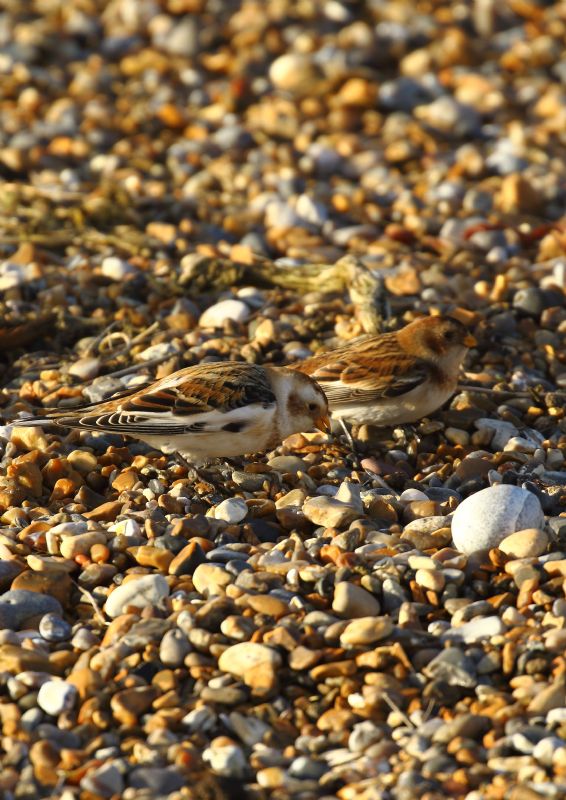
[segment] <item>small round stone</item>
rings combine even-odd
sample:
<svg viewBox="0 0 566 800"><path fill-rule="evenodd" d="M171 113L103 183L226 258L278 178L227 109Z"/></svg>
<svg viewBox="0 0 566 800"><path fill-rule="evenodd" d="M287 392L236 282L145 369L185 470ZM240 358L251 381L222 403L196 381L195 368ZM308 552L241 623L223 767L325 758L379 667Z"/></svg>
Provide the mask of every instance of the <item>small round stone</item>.
<svg viewBox="0 0 566 800"><path fill-rule="evenodd" d="M137 271L133 265L126 261L114 256L104 258L101 267L102 274L109 279L113 281L120 282L135 274Z"/></svg>
<svg viewBox="0 0 566 800"><path fill-rule="evenodd" d="M537 557L546 552L548 545L548 536L544 531L537 528L516 531L502 540L498 546L501 551L514 558L528 558Z"/></svg>
<svg viewBox="0 0 566 800"><path fill-rule="evenodd" d="M64 641L70 639L72 632L72 626L58 615L54 613L50 613L43 616L40 621L39 626L39 634L46 640L52 642Z"/></svg>
<svg viewBox="0 0 566 800"><path fill-rule="evenodd" d="M193 583L195 590L206 597L216 595L220 595L225 593L225 589L233 580L233 576L220 565L212 563L202 563L197 566L192 577Z"/></svg>
<svg viewBox="0 0 566 800"><path fill-rule="evenodd" d="M426 589L436 592L441 592L445 585L445 578L440 570L430 569L418 569L415 575L415 580L418 585Z"/></svg>
<svg viewBox="0 0 566 800"><path fill-rule="evenodd" d="M336 613L345 618L373 617L379 615L380 611L380 606L378 601L373 594L355 584L343 580L335 585L332 608Z"/></svg>
<svg viewBox="0 0 566 800"><path fill-rule="evenodd" d="M58 716L61 712L71 710L75 704L78 693L75 686L62 680L48 680L40 687L37 699L37 703L41 709L51 716Z"/></svg>
<svg viewBox="0 0 566 800"><path fill-rule="evenodd" d="M191 645L184 633L178 629L173 629L165 633L161 642L159 650L159 656L161 661L165 666L172 667L179 667L183 662L185 657L192 649Z"/></svg>
<svg viewBox="0 0 566 800"><path fill-rule="evenodd" d="M242 521L246 516L248 512L248 507L245 501L240 498L228 498L220 503L215 509L214 512L215 519L226 521L230 524L236 524Z"/></svg>
<svg viewBox="0 0 566 800"><path fill-rule="evenodd" d="M199 320L199 325L204 328L221 328L226 321L246 322L250 315L250 309L247 304L240 300L232 299L227 299L214 304L204 311Z"/></svg>
<svg viewBox="0 0 566 800"><path fill-rule="evenodd" d="M361 617L349 623L340 636L340 645L347 647L352 647L369 645L374 643L389 636L393 629L393 623L389 617Z"/></svg>
<svg viewBox="0 0 566 800"><path fill-rule="evenodd" d="M210 747L205 749L202 757L214 773L230 778L239 779L243 778L248 772L248 764L247 759L242 748L232 742L222 743L217 744L217 740L213 740Z"/></svg>
<svg viewBox="0 0 566 800"><path fill-rule="evenodd" d="M496 547L510 534L528 528L541 528L544 523L544 516L539 500L533 493L510 484L501 484L486 488L466 498L457 508L452 519L452 534L455 547L462 552L468 554L481 550Z"/></svg>
<svg viewBox="0 0 566 800"><path fill-rule="evenodd" d="M242 642L229 647L223 651L218 662L219 669L242 679L246 684L252 688L268 690L276 686L277 676L276 670L281 666L281 657L275 649L259 643L247 642Z"/></svg>

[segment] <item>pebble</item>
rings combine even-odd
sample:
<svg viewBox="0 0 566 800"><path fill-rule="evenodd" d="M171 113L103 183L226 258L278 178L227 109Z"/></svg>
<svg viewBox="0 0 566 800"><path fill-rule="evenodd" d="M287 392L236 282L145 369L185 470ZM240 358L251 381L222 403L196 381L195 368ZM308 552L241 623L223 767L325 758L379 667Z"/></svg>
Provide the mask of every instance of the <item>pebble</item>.
<svg viewBox="0 0 566 800"><path fill-rule="evenodd" d="M368 645L386 638L393 632L393 623L389 617L361 617L349 623L340 636L340 644L345 647L352 647Z"/></svg>
<svg viewBox="0 0 566 800"><path fill-rule="evenodd" d="M363 504L360 497L360 489L353 484L343 483L334 497L321 496L307 499L304 504L302 510L305 517L315 524L330 528L343 528L364 514Z"/></svg>
<svg viewBox="0 0 566 800"><path fill-rule="evenodd" d="M162 767L164 766L141 766L133 769L128 776L128 782L130 787L134 789L146 790L150 796L157 797L164 795L168 795L178 791L185 786L185 778L180 770L174 766Z"/></svg>
<svg viewBox="0 0 566 800"><path fill-rule="evenodd" d="M213 772L224 777L240 780L244 778L248 773L249 768L247 759L241 747L234 743L222 742L215 744L215 739L210 747L206 748L203 753L202 758L210 767Z"/></svg>
<svg viewBox="0 0 566 800"><path fill-rule="evenodd" d="M112 281L121 282L136 274L137 271L135 267L127 261L121 259L113 256L103 259L101 266L101 271L104 276Z"/></svg>
<svg viewBox="0 0 566 800"><path fill-rule="evenodd" d="M242 521L247 515L248 511L248 507L245 501L240 498L230 498L221 502L214 510L214 515L215 519L222 520L231 524L236 524Z"/></svg>
<svg viewBox="0 0 566 800"><path fill-rule="evenodd" d="M497 450L503 450L511 438L515 437L519 435L519 431L514 424L501 420L485 418L481 418L476 420L475 424L479 432L487 431L491 433L491 446Z"/></svg>
<svg viewBox="0 0 566 800"><path fill-rule="evenodd" d="M520 530L506 537L499 543L498 548L507 555L513 558L526 558L537 557L545 553L548 547L549 542L548 537L544 531L537 528L530 528L532 529Z"/></svg>
<svg viewBox="0 0 566 800"><path fill-rule="evenodd" d="M475 688L477 680L476 668L473 660L456 647L452 647L442 651L429 662L423 669L424 674L428 677L445 681L448 685L461 686L468 688Z"/></svg>
<svg viewBox="0 0 566 800"><path fill-rule="evenodd" d="M157 573L140 577L123 583L114 590L110 595L104 606L104 611L109 617L114 618L124 613L129 606L134 606L139 609L160 606L169 595L170 589L166 579Z"/></svg>
<svg viewBox="0 0 566 800"><path fill-rule="evenodd" d="M477 618L458 627L451 628L444 633L441 638L444 640L461 640L468 644L473 643L504 633L506 628L504 624L498 616L487 616Z"/></svg>
<svg viewBox="0 0 566 800"><path fill-rule="evenodd" d="M510 534L530 528L541 528L544 524L544 516L539 500L532 492L507 484L488 487L466 498L458 507L454 513L452 521L452 534L455 547L463 553L469 554L479 550L496 547Z"/></svg>
<svg viewBox="0 0 566 800"><path fill-rule="evenodd" d="M118 767L110 761L90 771L87 775L81 779L80 784L81 789L85 792L89 792L104 798L110 798L116 795L121 795L124 790L124 776Z"/></svg>
<svg viewBox="0 0 566 800"><path fill-rule="evenodd" d="M418 569L415 575L415 580L418 585L426 589L436 592L441 592L445 585L445 578L441 571L428 569Z"/></svg>
<svg viewBox="0 0 566 800"><path fill-rule="evenodd" d="M271 691L277 683L277 671L281 665L281 657L275 649L262 644L250 642L242 642L226 648L221 655L218 661L219 669L229 673L243 680L245 684L251 688L262 692Z"/></svg>
<svg viewBox="0 0 566 800"><path fill-rule="evenodd" d="M208 563L198 564L195 570L192 577L193 584L197 592L207 597L211 596L224 594L227 586L233 582L233 576L220 565Z"/></svg>
<svg viewBox="0 0 566 800"><path fill-rule="evenodd" d="M219 302L206 309L201 315L199 321L199 325L203 328L221 328L226 321L241 322L246 322L250 315L250 310L247 304L242 301L234 299L228 299Z"/></svg>
<svg viewBox="0 0 566 800"><path fill-rule="evenodd" d="M42 617L39 623L39 634L45 639L50 642L56 642L65 641L71 638L72 633L72 629L71 625L55 613L49 613Z"/></svg>
<svg viewBox="0 0 566 800"><path fill-rule="evenodd" d="M17 630L26 625L31 618L42 616L51 612L62 616L62 607L58 600L52 596L22 589L14 589L0 595L0 628L7 628Z"/></svg>
<svg viewBox="0 0 566 800"><path fill-rule="evenodd" d="M178 667L182 665L185 657L192 649L191 645L184 633L179 630L171 630L166 632L160 644L159 655L160 660L165 666L172 667Z"/></svg>
<svg viewBox="0 0 566 800"><path fill-rule="evenodd" d="M345 618L353 618L376 617L380 614L380 606L377 598L361 587L346 581L342 581L335 584L332 606L333 611Z"/></svg>
<svg viewBox="0 0 566 800"><path fill-rule="evenodd" d="M295 94L301 94L312 89L319 79L320 75L317 67L309 54L297 53L286 53L273 61L269 70L269 78L276 88Z"/></svg>
<svg viewBox="0 0 566 800"><path fill-rule="evenodd" d="M37 698L37 702L40 708L48 714L52 716L56 716L65 711L69 711L74 707L77 697L77 690L75 686L62 680L47 680L40 688Z"/></svg>
<svg viewBox="0 0 566 800"><path fill-rule="evenodd" d="M306 471L306 465L302 458L294 456L277 456L268 460L267 465L277 472L284 473L297 474L299 471L304 472Z"/></svg>

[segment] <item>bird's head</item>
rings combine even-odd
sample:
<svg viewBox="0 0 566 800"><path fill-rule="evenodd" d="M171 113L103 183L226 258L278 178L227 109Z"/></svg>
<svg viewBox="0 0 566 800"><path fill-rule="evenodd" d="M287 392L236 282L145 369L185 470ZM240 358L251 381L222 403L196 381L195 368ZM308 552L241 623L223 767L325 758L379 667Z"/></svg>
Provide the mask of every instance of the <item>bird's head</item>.
<svg viewBox="0 0 566 800"><path fill-rule="evenodd" d="M416 320L399 332L399 338L406 347L417 356L429 360L452 358L462 360L468 348L473 347L476 343L475 339L461 322L451 317L431 316Z"/></svg>
<svg viewBox="0 0 566 800"><path fill-rule="evenodd" d="M302 373L288 370L290 382L289 392L287 396L287 413L296 425L296 430L307 431L315 427L326 433L330 428L328 402L326 396L321 388L313 379Z"/></svg>

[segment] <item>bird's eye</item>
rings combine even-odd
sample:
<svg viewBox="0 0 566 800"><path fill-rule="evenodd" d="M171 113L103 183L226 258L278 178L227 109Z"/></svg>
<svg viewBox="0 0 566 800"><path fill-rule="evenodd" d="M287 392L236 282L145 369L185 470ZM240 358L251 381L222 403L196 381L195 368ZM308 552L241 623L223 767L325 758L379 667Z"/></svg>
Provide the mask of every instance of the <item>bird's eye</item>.
<svg viewBox="0 0 566 800"><path fill-rule="evenodd" d="M447 330L444 334L444 337L446 341L453 341L455 337L455 332L451 330Z"/></svg>
<svg viewBox="0 0 566 800"><path fill-rule="evenodd" d="M318 405L315 403L312 402L307 405L309 412L316 412L318 409Z"/></svg>

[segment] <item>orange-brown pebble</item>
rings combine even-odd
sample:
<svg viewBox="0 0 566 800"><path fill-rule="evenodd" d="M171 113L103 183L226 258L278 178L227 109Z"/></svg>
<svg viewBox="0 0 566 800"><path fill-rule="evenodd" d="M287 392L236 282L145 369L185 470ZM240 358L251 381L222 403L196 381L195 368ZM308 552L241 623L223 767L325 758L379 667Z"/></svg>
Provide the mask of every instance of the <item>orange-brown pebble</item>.
<svg viewBox="0 0 566 800"><path fill-rule="evenodd" d="M106 545L102 544L94 544L90 550L90 556L91 560L95 563L105 563L109 561L110 557L110 549Z"/></svg>

